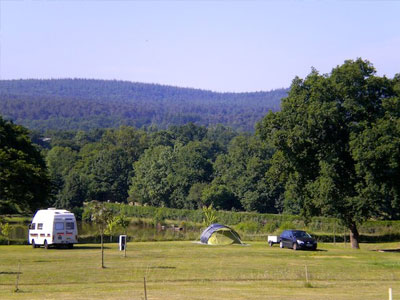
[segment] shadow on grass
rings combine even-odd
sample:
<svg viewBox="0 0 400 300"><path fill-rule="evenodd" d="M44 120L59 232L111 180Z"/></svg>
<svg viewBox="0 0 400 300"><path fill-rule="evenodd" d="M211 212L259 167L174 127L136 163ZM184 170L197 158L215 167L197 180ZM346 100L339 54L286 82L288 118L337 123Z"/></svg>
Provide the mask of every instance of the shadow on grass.
<svg viewBox="0 0 400 300"><path fill-rule="evenodd" d="M75 250L88 249L101 249L101 246L76 246L72 249L68 249L70 250L74 250L75 248ZM103 249L112 249L109 247L103 246Z"/></svg>
<svg viewBox="0 0 400 300"><path fill-rule="evenodd" d="M101 246L74 246L73 248L63 247L58 247L50 248L50 250L62 250L60 251L67 250L86 250L101 249ZM103 249L105 250L110 249L112 248L104 246Z"/></svg>
<svg viewBox="0 0 400 300"><path fill-rule="evenodd" d="M384 252L400 252L400 249L378 249L376 250L373 251Z"/></svg>
<svg viewBox="0 0 400 300"><path fill-rule="evenodd" d="M299 252L328 252L328 250L324 249L318 249L314 250L308 249L297 249L296 252L298 251ZM288 250L292 250L292 251L294 250L290 249Z"/></svg>

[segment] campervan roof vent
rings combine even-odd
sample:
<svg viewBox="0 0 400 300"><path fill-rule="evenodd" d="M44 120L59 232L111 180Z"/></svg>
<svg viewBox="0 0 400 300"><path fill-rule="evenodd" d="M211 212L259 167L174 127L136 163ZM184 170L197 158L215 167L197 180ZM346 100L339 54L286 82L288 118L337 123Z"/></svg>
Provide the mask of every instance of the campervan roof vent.
<svg viewBox="0 0 400 300"><path fill-rule="evenodd" d="M47 209L49 210L56 210L56 208L52 207L50 208Z"/></svg>

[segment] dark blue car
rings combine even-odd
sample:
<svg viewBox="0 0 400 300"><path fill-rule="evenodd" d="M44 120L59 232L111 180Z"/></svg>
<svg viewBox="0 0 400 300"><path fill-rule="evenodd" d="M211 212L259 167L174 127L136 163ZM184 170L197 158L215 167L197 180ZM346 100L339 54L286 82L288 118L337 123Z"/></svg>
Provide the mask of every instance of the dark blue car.
<svg viewBox="0 0 400 300"><path fill-rule="evenodd" d="M307 232L299 230L284 230L280 236L280 247L282 248L286 247L288 248L292 248L293 250L304 249L316 250L317 248L317 244L316 240L311 237Z"/></svg>

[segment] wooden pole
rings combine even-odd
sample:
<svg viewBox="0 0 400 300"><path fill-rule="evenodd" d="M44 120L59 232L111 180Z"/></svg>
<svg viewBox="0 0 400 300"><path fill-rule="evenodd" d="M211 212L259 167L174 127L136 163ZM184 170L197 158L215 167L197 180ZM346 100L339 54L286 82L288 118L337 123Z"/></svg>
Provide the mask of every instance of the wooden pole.
<svg viewBox="0 0 400 300"><path fill-rule="evenodd" d="M389 288L389 300L393 300L392 297L392 288Z"/></svg>
<svg viewBox="0 0 400 300"><path fill-rule="evenodd" d="M144 290L145 300L147 300L147 292L146 283L146 279L144 276Z"/></svg>
<svg viewBox="0 0 400 300"><path fill-rule="evenodd" d="M104 268L105 268L104 263L104 253L103 238L103 233L101 233L101 267Z"/></svg>
<svg viewBox="0 0 400 300"><path fill-rule="evenodd" d="M18 267L18 271L16 281L16 285L15 292L18 292L19 290L19 286L18 288L19 283L20 271L21 267L20 269L20 263L19 261Z"/></svg>
<svg viewBox="0 0 400 300"><path fill-rule="evenodd" d="M333 239L335 239L333 241L336 246L336 220L334 223L334 235Z"/></svg>
<svg viewBox="0 0 400 300"><path fill-rule="evenodd" d="M308 275L308 269L306 264L305 266L305 270L306 280L307 284L309 282Z"/></svg>
<svg viewBox="0 0 400 300"><path fill-rule="evenodd" d="M124 255L125 259L126 257L126 252L127 244L127 240L128 238L126 232L125 234L125 240Z"/></svg>

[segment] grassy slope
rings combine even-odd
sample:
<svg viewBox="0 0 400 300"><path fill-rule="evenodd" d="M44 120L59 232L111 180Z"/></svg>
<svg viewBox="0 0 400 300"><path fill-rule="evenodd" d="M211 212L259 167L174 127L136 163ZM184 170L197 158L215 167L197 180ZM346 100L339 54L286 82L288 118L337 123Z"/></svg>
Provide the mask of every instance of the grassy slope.
<svg viewBox="0 0 400 300"><path fill-rule="evenodd" d="M115 244L108 245L105 254L106 269L100 269L100 251L97 245L78 245L74 250L56 250L32 249L28 246L0 246L0 299L144 299L143 286L143 276L147 278L148 299L286 299L291 296L296 299L386 299L388 287L394 287L394 296L400 295L400 266L399 253L382 253L369 250L381 248L399 248L399 243L362 245L362 250L356 251L342 245L323 244L319 247L325 251L310 252L281 249L277 246L270 248L265 243L255 242L248 246L233 246L217 247L200 245L188 242L129 243L127 258L123 258ZM19 261L21 262L20 293L13 293L16 276ZM312 288L305 287L305 265L307 265Z"/></svg>

